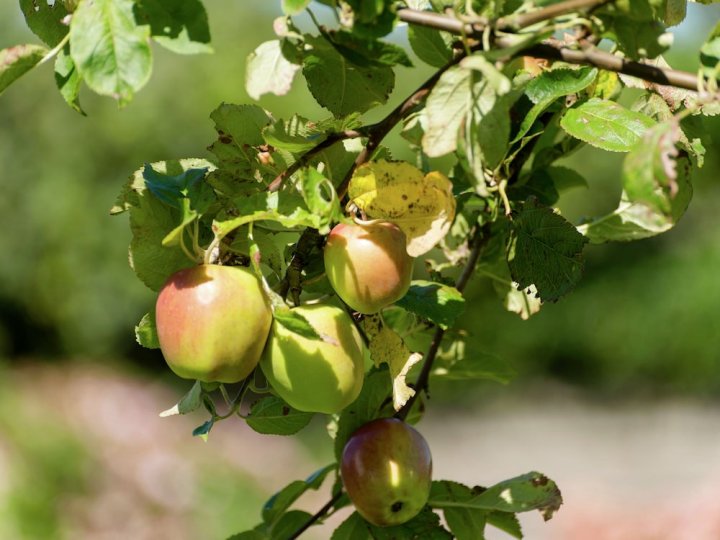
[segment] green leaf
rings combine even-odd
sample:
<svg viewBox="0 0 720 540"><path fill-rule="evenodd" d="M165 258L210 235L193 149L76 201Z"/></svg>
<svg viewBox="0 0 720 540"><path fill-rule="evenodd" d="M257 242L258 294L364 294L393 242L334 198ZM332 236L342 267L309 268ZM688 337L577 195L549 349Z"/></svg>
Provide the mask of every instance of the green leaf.
<svg viewBox="0 0 720 540"><path fill-rule="evenodd" d="M76 67L69 53L69 47L66 47L58 53L55 64L55 81L61 95L67 104L77 112L85 115L79 101L80 84L82 80Z"/></svg>
<svg viewBox="0 0 720 540"><path fill-rule="evenodd" d="M327 475L337 467L335 462L318 470L305 480L293 481L281 490L274 494L264 505L262 511L262 518L265 523L272 526L277 522L293 503L309 489L317 490L321 485Z"/></svg>
<svg viewBox="0 0 720 540"><path fill-rule="evenodd" d="M455 536L457 540L483 540L487 516L487 511L472 508L452 507L443 508L444 515L450 529ZM435 496L444 496L451 500L460 501L466 501L471 499L475 494L473 489L458 483L447 481L437 481L432 483L431 495L431 499Z"/></svg>
<svg viewBox="0 0 720 540"><path fill-rule="evenodd" d="M519 90L511 93L512 83L494 65L481 55L475 55L461 61L461 67L473 70L475 81L471 90L472 102L458 137L458 155L461 163L469 172L478 193L484 196L487 194L483 172L487 169L495 169L506 155L509 146L510 126L510 108L521 94Z"/></svg>
<svg viewBox="0 0 720 540"><path fill-rule="evenodd" d="M355 112L364 112L375 106L385 104L394 85L394 73L391 67L382 67L362 68L350 62L343 56L323 37L306 36L306 44L310 46L303 59L303 72L312 95L319 104L329 110L337 117L346 116Z"/></svg>
<svg viewBox="0 0 720 540"><path fill-rule="evenodd" d="M152 57L149 42L150 30L148 26L137 26L133 10L135 4L134 0L94 0L81 2L73 15L70 31L71 55L82 77L90 88L99 94L110 96L118 100L121 106L127 104L136 92L142 88L149 79L152 68Z"/></svg>
<svg viewBox="0 0 720 540"><path fill-rule="evenodd" d="M130 247L130 262L139 279L151 289L157 291L162 287L170 275L183 268L191 266L196 263L188 258L179 246L163 247L163 239L182 223L182 211L162 202L150 192L143 177L143 168L132 175L111 210L112 215L126 211L130 211L130 225L133 236ZM151 168L157 173L172 176L181 175L185 170L207 168L211 171L215 166L203 159L187 159L181 160L159 162L151 164Z"/></svg>
<svg viewBox="0 0 720 540"><path fill-rule="evenodd" d="M337 432L335 438L335 457L340 462L345 444L352 434L356 430L366 423L376 418L386 401L391 402L391 381L386 369L374 369L367 374L360 394L354 402L344 409L339 418Z"/></svg>
<svg viewBox="0 0 720 540"><path fill-rule="evenodd" d="M345 58L360 68L383 67L392 67L399 64L408 67L413 67L411 62L403 48L397 45L373 39L365 39L345 31L327 31L322 34L334 48Z"/></svg>
<svg viewBox="0 0 720 540"><path fill-rule="evenodd" d="M280 40L272 40L260 44L248 57L246 63L245 88L250 97L257 100L264 94L270 93L280 96L287 94L290 90L295 76L301 66L288 61L283 54Z"/></svg>
<svg viewBox="0 0 720 540"><path fill-rule="evenodd" d="M664 25L658 21L634 21L630 19L622 17L618 17L614 21L613 29L618 43L623 51L631 58L654 58L663 53L668 47L669 43L661 38L666 32Z"/></svg>
<svg viewBox="0 0 720 540"><path fill-rule="evenodd" d="M720 22L718 22L713 29L703 45L700 47L700 59L703 71L705 76L717 79L720 74L718 70L718 66L720 63Z"/></svg>
<svg viewBox="0 0 720 540"><path fill-rule="evenodd" d="M255 431L262 434L291 435L299 431L308 425L313 416L313 413L302 412L292 408L281 399L274 396L267 396L254 403L246 420L248 425Z"/></svg>
<svg viewBox="0 0 720 540"><path fill-rule="evenodd" d="M230 536L225 540L268 540L268 536L264 533L258 530L249 530L251 531L246 531Z"/></svg>
<svg viewBox="0 0 720 540"><path fill-rule="evenodd" d="M508 260L513 280L523 289L532 285L536 287L538 296L544 301L555 301L572 289L580 279L583 265L582 250L586 240L572 225L550 208L542 206L532 199L524 204L518 216L514 218L510 252Z"/></svg>
<svg viewBox="0 0 720 540"><path fill-rule="evenodd" d="M678 152L676 145L681 135L679 128L675 121L660 124L648 131L635 149L626 156L623 168L623 185L624 189L619 206L614 212L583 225L577 228L593 243L600 243L610 241L628 241L654 236L670 229L676 224L685 212L692 196L692 185L690 181L691 164L687 156Z"/></svg>
<svg viewBox="0 0 720 540"><path fill-rule="evenodd" d="M508 197L512 200L525 200L530 197L535 197L542 204L548 206L554 205L558 200L561 192L578 187L588 187L587 181L575 170L564 167L543 167L532 170L528 176L522 178L520 183L512 186L508 190Z"/></svg>
<svg viewBox="0 0 720 540"><path fill-rule="evenodd" d="M511 536L520 540L524 537L521 526L517 517L514 513L497 511L494 511L487 514L487 523L505 532Z"/></svg>
<svg viewBox="0 0 720 540"><path fill-rule="evenodd" d="M452 326L459 315L464 311L465 301L461 293L453 287L446 285L423 280L414 280L405 296L395 304L445 328Z"/></svg>
<svg viewBox="0 0 720 540"><path fill-rule="evenodd" d="M470 354L465 354L463 345L462 354L453 358L447 354L443 354L443 359L435 364L431 375L449 380L493 380L502 384L506 384L516 376L516 371L505 361L495 355L487 353L474 351Z"/></svg>
<svg viewBox="0 0 720 540"><path fill-rule="evenodd" d="M526 474L501 482L486 489L476 488L468 492L468 488L454 482L442 481L433 481L428 504L434 508L459 508L509 512L524 512L534 510L539 510L545 520L549 520L559 508L563 502L561 494L555 482L538 472L531 472Z"/></svg>
<svg viewBox="0 0 720 540"><path fill-rule="evenodd" d="M167 205L180 209L184 209L186 199L190 208L201 214L208 210L215 200L215 195L211 188L203 181L208 171L208 167L187 169L176 175L165 174L154 170L151 165L146 164L143 170L143 175L147 188L152 194Z"/></svg>
<svg viewBox="0 0 720 540"><path fill-rule="evenodd" d="M602 149L617 152L627 152L637 145L646 131L656 123L651 118L643 114L626 109L617 103L594 98L576 107L568 110L561 120L561 126L569 135Z"/></svg>
<svg viewBox="0 0 720 540"><path fill-rule="evenodd" d="M525 89L525 93L534 105L523 120L512 142L514 143L522 139L529 131L539 115L558 99L582 91L595 81L598 75L598 69L587 67L580 67L579 69L559 68L548 71L544 71L530 82Z"/></svg>
<svg viewBox="0 0 720 540"><path fill-rule="evenodd" d="M273 316L275 320L290 331L308 339L315 340L323 339L317 331L306 318L296 311L290 308L286 304L281 307L273 309Z"/></svg>
<svg viewBox="0 0 720 540"><path fill-rule="evenodd" d="M471 500L471 504L477 507L485 507L489 509L507 512L524 512L538 509L546 521L552 518L553 514L559 509L563 501L560 491L554 482L539 472L532 472L499 483L491 487Z"/></svg>
<svg viewBox="0 0 720 540"><path fill-rule="evenodd" d="M149 312L143 316L140 322L135 328L136 342L145 348L156 349L160 348L155 321L154 312Z"/></svg>
<svg viewBox="0 0 720 540"><path fill-rule="evenodd" d="M295 154L301 154L314 147L325 139L324 134L315 132L308 128L309 121L299 115L295 115L289 120L280 119L263 129L262 134L265 141L270 145Z"/></svg>
<svg viewBox="0 0 720 540"><path fill-rule="evenodd" d="M282 0L281 4L283 12L287 15L296 15L303 11L310 3L311 0Z"/></svg>
<svg viewBox="0 0 720 540"><path fill-rule="evenodd" d="M354 34L368 38L372 38L381 37L391 32L396 18L396 2L393 0L344 0L343 5L344 10L350 7L351 13L347 13L345 19ZM335 1L331 4L335 7Z"/></svg>
<svg viewBox="0 0 720 540"><path fill-rule="evenodd" d="M371 538L368 528L368 524L357 512L353 512L347 519L336 528L331 537L331 540L370 540Z"/></svg>
<svg viewBox="0 0 720 540"><path fill-rule="evenodd" d="M0 94L11 84L16 80L36 66L43 58L48 53L48 49L42 46L30 44L19 45L0 50Z"/></svg>
<svg viewBox="0 0 720 540"><path fill-rule="evenodd" d="M68 26L62 22L69 14L62 1L55 1L53 5L49 5L47 0L20 0L20 7L28 26L43 42L52 47L56 46L65 36L68 32Z"/></svg>
<svg viewBox="0 0 720 540"><path fill-rule="evenodd" d="M287 167L284 162L276 164L274 160L278 153L262 153L260 147L265 144L261 130L273 121L268 113L256 105L236 105L223 103L209 115L215 124L219 139L208 148L218 159L218 169L209 176L208 182L219 192L228 197L232 197L256 192L261 181L269 181Z"/></svg>
<svg viewBox="0 0 720 540"><path fill-rule="evenodd" d="M266 220L276 221L286 227L310 227L318 229L323 226L323 217L314 214L308 210L302 197L289 191L261 192L248 197L234 199L239 217L221 216L214 222L213 228L218 236L223 237L239 227L255 221Z"/></svg>
<svg viewBox="0 0 720 540"><path fill-rule="evenodd" d="M189 392L183 396L179 402L171 408L160 413L160 417L167 417L179 414L187 414L200 408L203 403L203 392L202 383L196 380Z"/></svg>
<svg viewBox="0 0 720 540"><path fill-rule="evenodd" d="M459 66L455 66L444 72L430 93L426 101L425 110L427 123L422 141L423 150L429 157L438 157L454 151L457 147L457 136L472 102L471 87L473 80L472 72Z"/></svg>
<svg viewBox="0 0 720 540"><path fill-rule="evenodd" d="M430 28L413 25L409 25L408 30L408 37L409 43L414 53L424 62L434 67L441 68L452 59L452 54L451 44L452 38L449 34Z"/></svg>
<svg viewBox="0 0 720 540"><path fill-rule="evenodd" d="M214 425L214 420L210 419L204 423L193 430L192 436L196 436L200 438L206 442L208 438L209 433Z"/></svg>
<svg viewBox="0 0 720 540"><path fill-rule="evenodd" d="M170 2L162 0L140 0L135 7L136 22L149 25L152 38L159 44L175 53L182 54L212 53L213 49L210 45L210 33L207 14L201 0L184 0L180 2Z"/></svg>
<svg viewBox="0 0 720 540"><path fill-rule="evenodd" d="M314 168L307 168L300 171L300 182L302 194L308 209L319 220L317 228L320 234L323 235L330 233L331 225L341 220L343 216L338 196L332 183Z"/></svg>
<svg viewBox="0 0 720 540"><path fill-rule="evenodd" d="M269 538L272 540L286 540L292 536L299 528L309 521L312 516L308 512L297 510L291 510L282 516L272 529Z"/></svg>
<svg viewBox="0 0 720 540"><path fill-rule="evenodd" d="M409 521L401 525L388 527L379 527L368 524L368 528L374 540L415 540L420 538L430 540L452 540L454 536L440 525L440 517L428 508L426 508Z"/></svg>

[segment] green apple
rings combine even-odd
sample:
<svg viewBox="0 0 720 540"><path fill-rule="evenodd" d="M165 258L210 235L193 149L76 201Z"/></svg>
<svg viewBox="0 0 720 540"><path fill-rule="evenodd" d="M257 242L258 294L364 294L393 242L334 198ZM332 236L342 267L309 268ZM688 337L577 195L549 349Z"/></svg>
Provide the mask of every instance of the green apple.
<svg viewBox="0 0 720 540"><path fill-rule="evenodd" d="M338 223L330 232L324 251L324 258L326 273L333 288L343 301L354 310L364 314L375 313L403 297L410 286L414 259L406 252L406 237L398 227L389 222L377 222L367 225Z"/></svg>
<svg viewBox="0 0 720 540"><path fill-rule="evenodd" d="M258 363L268 336L272 320L271 308L257 277L246 268L214 265L200 265L178 271L172 275L161 290L156 303L156 325L161 350L170 368L180 377L210 382L234 383L244 379Z"/></svg>
<svg viewBox="0 0 720 540"><path fill-rule="evenodd" d="M339 412L356 399L362 387L364 376L364 345L360 335L349 315L341 308L325 305L315 305L294 308L298 313L306 318L324 340L309 339L289 330L275 321L260 366L273 389L291 406L302 411L332 414Z"/></svg>
<svg viewBox="0 0 720 540"><path fill-rule="evenodd" d="M354 432L344 447L341 460L341 477L347 493L354 506L364 519L377 526L390 526L402 524L416 516L427 503L431 486L432 462L430 450L424 438L413 428L404 422L394 418L372 420Z"/></svg>

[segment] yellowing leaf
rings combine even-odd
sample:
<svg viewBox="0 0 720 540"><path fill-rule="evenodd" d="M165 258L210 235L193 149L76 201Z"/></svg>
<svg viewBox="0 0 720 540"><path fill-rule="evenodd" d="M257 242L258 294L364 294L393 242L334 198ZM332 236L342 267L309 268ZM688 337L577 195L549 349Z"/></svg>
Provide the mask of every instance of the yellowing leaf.
<svg viewBox="0 0 720 540"><path fill-rule="evenodd" d="M447 234L455 214L455 201L450 180L440 172L433 171L425 175L417 168L405 162L394 162L382 160L361 165L355 172L349 186L349 195L355 205L371 219L385 219L394 223L404 232L407 238L407 253L414 257L420 256L434 247Z"/></svg>
<svg viewBox="0 0 720 540"><path fill-rule="evenodd" d="M384 362L388 364L393 386L393 405L395 410L400 410L407 401L415 394L414 390L407 385L406 380L407 374L412 367L422 359L422 355L418 353L411 353L400 336L393 330L385 325L380 315L376 314L364 318L361 323L361 327L369 339L369 347L371 358L377 367Z"/></svg>

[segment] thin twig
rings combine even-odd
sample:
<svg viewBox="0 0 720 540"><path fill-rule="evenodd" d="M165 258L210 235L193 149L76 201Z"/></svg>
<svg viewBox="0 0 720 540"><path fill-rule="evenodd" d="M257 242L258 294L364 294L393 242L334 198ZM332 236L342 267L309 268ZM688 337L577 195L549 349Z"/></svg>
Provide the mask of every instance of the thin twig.
<svg viewBox="0 0 720 540"><path fill-rule="evenodd" d="M287 539L290 540L295 540L304 532L318 521L323 518L328 511L339 501L343 494L343 490L342 489L335 493L331 499L306 522Z"/></svg>
<svg viewBox="0 0 720 540"><path fill-rule="evenodd" d="M308 165L312 158L319 153L335 144L344 140L356 138L364 136L362 130L346 130L332 134L302 155L286 169L275 177L271 183L267 186L267 190L271 192L277 191L281 187L285 180L302 168Z"/></svg>
<svg viewBox="0 0 720 540"><path fill-rule="evenodd" d="M422 367L414 386L415 393L394 416L404 421L421 393L427 390L429 379L434 362L445 334L445 330L441 327L437 327L424 358ZM463 292L473 273L484 248L490 237L487 225L476 229L471 242L472 245L470 253L461 273L458 277L455 285L459 292Z"/></svg>
<svg viewBox="0 0 720 540"><path fill-rule="evenodd" d="M563 15L577 11L584 10L590 10L608 2L610 0L569 0L557 3L541 9L517 15L511 15L498 19L494 26L497 29L503 30L512 28L517 29L525 28L539 22L550 20Z"/></svg>
<svg viewBox="0 0 720 540"><path fill-rule="evenodd" d="M557 44L543 43L532 45L517 53L552 60L560 60L574 64L591 65L606 70L630 75L651 82L691 90L698 90L698 80L696 74L654 66L630 60L590 47L581 50L573 49ZM480 39L488 26L478 23L467 23L453 17L437 13L407 9L402 9L397 11L399 19L408 23L423 26ZM499 48L510 48L517 45L516 39L510 36L501 36L495 38L494 45ZM546 16L552 14L540 9L536 14L543 12Z"/></svg>

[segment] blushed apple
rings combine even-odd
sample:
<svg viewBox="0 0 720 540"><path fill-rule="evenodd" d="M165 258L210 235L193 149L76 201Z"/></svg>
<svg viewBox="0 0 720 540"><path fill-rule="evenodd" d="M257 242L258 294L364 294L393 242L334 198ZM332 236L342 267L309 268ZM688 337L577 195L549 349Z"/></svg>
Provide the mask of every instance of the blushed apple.
<svg viewBox="0 0 720 540"><path fill-rule="evenodd" d="M181 270L172 275L161 290L156 303L156 325L161 350L170 368L180 377L210 382L234 383L244 379L258 363L268 336L272 320L271 308L257 277L247 268L213 265L200 265Z"/></svg>
<svg viewBox="0 0 720 540"><path fill-rule="evenodd" d="M330 232L324 251L324 258L326 273L333 288L343 301L354 310L364 314L372 314L402 298L406 293L410 285L414 259L406 252L406 239L404 233L395 225L389 222L378 222L366 225L338 223Z"/></svg>

